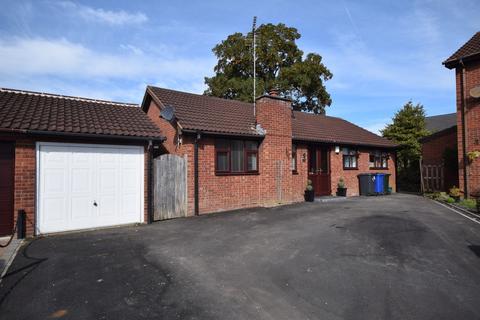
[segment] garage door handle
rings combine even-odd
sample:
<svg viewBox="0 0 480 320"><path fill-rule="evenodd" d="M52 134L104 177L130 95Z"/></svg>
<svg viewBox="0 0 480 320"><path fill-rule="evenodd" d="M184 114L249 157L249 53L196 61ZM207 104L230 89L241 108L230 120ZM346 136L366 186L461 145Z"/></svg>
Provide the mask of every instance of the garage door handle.
<svg viewBox="0 0 480 320"><path fill-rule="evenodd" d="M97 206L97 202L95 200L93 203L94 206Z"/></svg>

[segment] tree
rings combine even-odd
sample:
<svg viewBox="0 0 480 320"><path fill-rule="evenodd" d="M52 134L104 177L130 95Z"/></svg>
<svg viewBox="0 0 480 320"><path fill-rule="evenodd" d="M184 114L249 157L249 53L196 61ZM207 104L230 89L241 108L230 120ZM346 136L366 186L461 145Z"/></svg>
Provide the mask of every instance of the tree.
<svg viewBox="0 0 480 320"><path fill-rule="evenodd" d="M419 140L429 134L425 125L425 114L424 107L420 104L415 105L410 101L404 105L402 109L395 113L392 124L387 125L381 132L383 136L393 141L399 145L399 150L397 154L398 176L399 184L408 190L416 191L419 186L419 161L421 154L421 145Z"/></svg>
<svg viewBox="0 0 480 320"><path fill-rule="evenodd" d="M332 100L325 87L324 82L332 78L332 74L322 62L322 57L315 53L310 53L303 57L303 52L298 47L296 42L301 36L296 29L280 23L276 25L270 24L263 24L257 28L256 33L257 37L256 92L259 95L273 88L279 89L280 94L293 100L293 107L297 110L310 111L316 113L323 114L326 107L331 105ZM205 82L208 88L203 94L249 102L253 102L253 34L250 32L246 34L236 33L230 35L212 49L218 60L214 69L215 75L211 77L205 77Z"/></svg>

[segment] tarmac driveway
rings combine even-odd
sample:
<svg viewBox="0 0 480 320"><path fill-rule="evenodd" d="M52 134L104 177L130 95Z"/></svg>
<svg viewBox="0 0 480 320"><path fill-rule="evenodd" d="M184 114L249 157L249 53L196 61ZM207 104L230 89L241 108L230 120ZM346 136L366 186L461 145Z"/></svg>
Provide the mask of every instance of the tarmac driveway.
<svg viewBox="0 0 480 320"><path fill-rule="evenodd" d="M321 203L306 203L269 209L256 209L160 222L148 226L128 227L50 237L32 241L22 249L0 285L0 319L144 319L148 318L173 319L480 319L480 225L454 213L435 203L416 196L396 195L381 198L356 198L341 202Z"/></svg>

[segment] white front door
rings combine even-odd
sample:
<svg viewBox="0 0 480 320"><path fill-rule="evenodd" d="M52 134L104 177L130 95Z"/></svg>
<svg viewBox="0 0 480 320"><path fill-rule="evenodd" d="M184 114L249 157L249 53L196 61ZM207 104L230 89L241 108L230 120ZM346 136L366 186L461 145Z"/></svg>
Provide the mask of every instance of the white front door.
<svg viewBox="0 0 480 320"><path fill-rule="evenodd" d="M47 143L38 143L37 149L38 155L38 189L37 233L41 234L48 233L108 226L132 223L143 222L143 207L144 193L143 189L144 165L144 152L143 147L135 146L117 146Z"/></svg>

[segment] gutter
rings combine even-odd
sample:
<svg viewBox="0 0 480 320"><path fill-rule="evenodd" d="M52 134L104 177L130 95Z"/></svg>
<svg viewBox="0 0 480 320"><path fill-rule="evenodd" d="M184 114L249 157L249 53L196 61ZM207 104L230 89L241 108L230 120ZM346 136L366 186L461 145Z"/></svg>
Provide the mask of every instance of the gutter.
<svg viewBox="0 0 480 320"><path fill-rule="evenodd" d="M57 137L70 137L92 139L109 139L135 141L143 141L162 142L166 140L166 137L151 137L129 136L125 136L106 134L77 133L64 132L52 131L30 130L24 129L15 129L1 128L0 132L11 133L18 133L30 135L35 135Z"/></svg>
<svg viewBox="0 0 480 320"><path fill-rule="evenodd" d="M154 210L153 189L154 188L153 183L154 179L153 174L153 149L154 151L152 139L148 143L147 151L148 157L148 190L147 194L148 200L148 206L147 223L150 224L154 221Z"/></svg>
<svg viewBox="0 0 480 320"><path fill-rule="evenodd" d="M246 137L259 140L265 138L265 136L263 135L246 134L238 133L230 133L211 131L203 131L202 129L201 133L205 135L219 136L238 137ZM199 130L187 129L182 129L182 133L196 134L200 132Z"/></svg>
<svg viewBox="0 0 480 320"><path fill-rule="evenodd" d="M464 196L467 200L469 197L469 187L468 174L467 153L467 141L466 143L467 135L467 126L465 113L466 113L466 91L465 87L466 79L465 67L464 63L462 59L460 59L461 71L460 83L461 97L461 110L462 132L463 166L464 191Z"/></svg>
<svg viewBox="0 0 480 320"><path fill-rule="evenodd" d="M194 213L197 217L199 214L199 173L198 175L199 167L199 151L198 153L199 145L199 141L201 138L201 132L197 130L197 136L195 137L194 148Z"/></svg>

